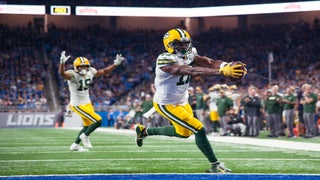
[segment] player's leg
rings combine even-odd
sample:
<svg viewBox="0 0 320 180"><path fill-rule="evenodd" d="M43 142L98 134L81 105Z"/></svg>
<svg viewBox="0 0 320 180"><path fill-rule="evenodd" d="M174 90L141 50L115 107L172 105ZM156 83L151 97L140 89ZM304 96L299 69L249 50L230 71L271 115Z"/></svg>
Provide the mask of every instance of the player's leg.
<svg viewBox="0 0 320 180"><path fill-rule="evenodd" d="M100 127L102 123L101 121L102 119L100 115L96 113L95 112L93 107L92 104L85 104L87 105L77 106L74 107L78 113L80 113L83 118L84 116L87 120L84 125L88 127L84 133L87 137L88 136L93 132L99 127Z"/></svg>
<svg viewBox="0 0 320 180"><path fill-rule="evenodd" d="M78 137L84 132L85 132L85 131L88 127L89 126L84 126L80 131L77 136L75 141L73 141L75 142L71 144L70 149L72 151L78 151L80 149L80 145L79 145L81 141L82 140Z"/></svg>
<svg viewBox="0 0 320 180"><path fill-rule="evenodd" d="M188 137L193 134L195 134L195 142L198 147L201 151L207 158L211 164L211 169L210 167L209 172L231 172L231 170L227 168L221 163L219 162L214 153L210 143L207 138L205 129L202 124L200 120L196 119L192 114L192 110L191 105L187 104L183 106L169 105L164 105L154 104L155 108L161 115L170 120L173 125L175 130L176 136L181 137ZM147 128L147 133L154 133L155 136L156 129ZM167 135L168 129L165 135ZM173 131L170 132L173 133ZM173 135L175 134L170 134Z"/></svg>
<svg viewBox="0 0 320 180"><path fill-rule="evenodd" d="M89 139L89 135L93 132L99 127L100 127L102 123L101 122L102 119L101 116L94 112L94 109L91 103L88 104L79 106L72 106L72 110L82 117L84 127L88 127L79 135L79 137L83 143L86 148L93 148Z"/></svg>

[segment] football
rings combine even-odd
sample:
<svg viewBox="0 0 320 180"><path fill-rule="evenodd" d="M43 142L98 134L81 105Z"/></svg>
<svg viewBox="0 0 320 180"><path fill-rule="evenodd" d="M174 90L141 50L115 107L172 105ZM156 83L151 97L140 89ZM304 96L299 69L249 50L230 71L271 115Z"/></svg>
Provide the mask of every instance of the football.
<svg viewBox="0 0 320 180"><path fill-rule="evenodd" d="M236 69L243 70L244 72L239 78L229 77L228 79L233 82L237 82L242 80L245 76L247 74L247 70L244 63L243 63L239 61L235 61L231 63L231 68L232 66L241 65L241 66Z"/></svg>

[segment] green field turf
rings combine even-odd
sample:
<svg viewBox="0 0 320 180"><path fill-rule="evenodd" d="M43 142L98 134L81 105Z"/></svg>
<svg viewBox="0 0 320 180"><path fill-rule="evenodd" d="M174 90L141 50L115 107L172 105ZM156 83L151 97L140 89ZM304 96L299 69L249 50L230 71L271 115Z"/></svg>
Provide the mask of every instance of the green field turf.
<svg viewBox="0 0 320 180"><path fill-rule="evenodd" d="M140 173L203 173L209 166L207 160L197 148L193 139L180 139L165 137L148 137L144 142L144 146L139 148L134 142L134 134L109 133L100 131L94 132L91 136L91 141L94 147L88 152L70 152L69 147L79 130L61 129L52 129L0 129L0 176L25 175L75 174L87 174ZM289 174L320 174L320 153L313 151L306 151L237 144L212 142L213 148L220 161L224 162L235 173ZM291 141L306 141L316 143L320 143L320 137L309 139L300 138L288 139ZM285 137L279 140L287 140Z"/></svg>

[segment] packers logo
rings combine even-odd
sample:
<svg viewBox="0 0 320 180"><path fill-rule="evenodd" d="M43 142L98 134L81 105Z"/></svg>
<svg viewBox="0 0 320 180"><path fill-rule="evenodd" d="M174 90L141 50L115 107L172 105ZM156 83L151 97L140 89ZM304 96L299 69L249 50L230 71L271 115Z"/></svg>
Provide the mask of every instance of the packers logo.
<svg viewBox="0 0 320 180"><path fill-rule="evenodd" d="M162 37L165 39L167 39L169 37L169 33L168 32Z"/></svg>

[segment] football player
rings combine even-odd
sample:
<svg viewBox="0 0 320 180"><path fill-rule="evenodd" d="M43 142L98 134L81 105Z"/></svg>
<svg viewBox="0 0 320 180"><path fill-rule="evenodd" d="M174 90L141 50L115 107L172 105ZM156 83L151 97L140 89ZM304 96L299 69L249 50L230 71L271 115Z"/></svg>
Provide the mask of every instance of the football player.
<svg viewBox="0 0 320 180"><path fill-rule="evenodd" d="M86 149L92 148L92 145L89 139L89 135L97 129L101 124L102 117L95 112L90 99L89 92L89 87L92 82L94 77L105 75L107 75L112 71L118 66L119 66L124 59L121 54L117 54L115 59L112 65L110 65L105 68L97 70L89 65L91 64L88 59L84 57L78 57L74 60L73 65L74 69L65 71L65 62L71 57L65 55L65 51L62 51L61 53L59 69L59 73L62 77L68 81L68 83L70 94L70 99L69 106L74 113L78 114L82 118L83 128L79 133L75 141L71 144L70 149L72 151L78 151L80 147L79 145L81 141Z"/></svg>
<svg viewBox="0 0 320 180"><path fill-rule="evenodd" d="M221 60L214 60L207 57L198 55L195 47L193 47L190 35L187 31L179 28L168 30L163 37L163 43L167 52L165 52L159 55L156 62L155 76L155 86L156 90L153 101L154 106L157 112L170 121L172 125L170 126L148 128L142 125L138 124L135 126L136 136L136 144L141 147L143 144L143 139L148 136L157 135L174 136L172 137L187 138L194 134L195 136L195 143L211 164L210 168L206 172L216 173L231 172L231 170L218 161L208 140L206 135L206 131L202 123L194 117L191 107L188 102L188 89L191 78L191 76L200 75L223 75L227 77L240 78L244 75L245 64L230 65L232 64Z"/></svg>

